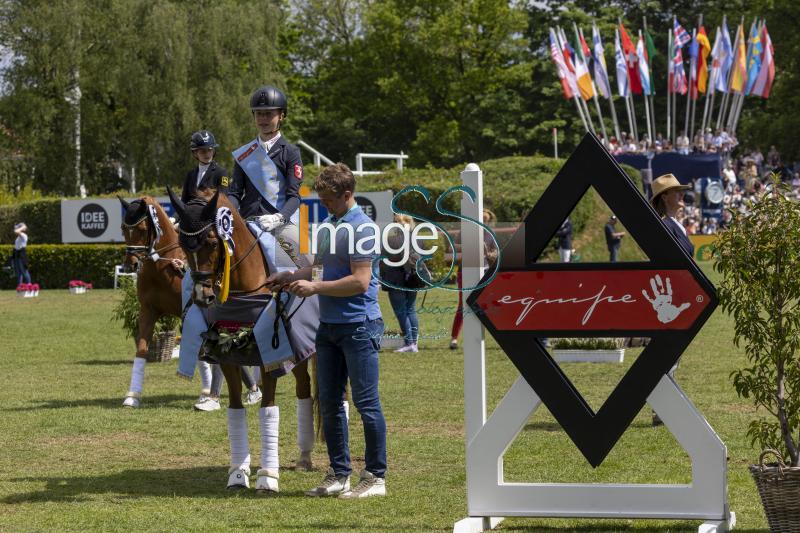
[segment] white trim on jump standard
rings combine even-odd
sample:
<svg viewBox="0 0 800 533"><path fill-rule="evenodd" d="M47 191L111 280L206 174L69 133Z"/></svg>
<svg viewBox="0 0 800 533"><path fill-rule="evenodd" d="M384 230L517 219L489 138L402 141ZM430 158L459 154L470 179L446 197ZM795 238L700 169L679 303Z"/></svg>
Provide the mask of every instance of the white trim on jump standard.
<svg viewBox="0 0 800 533"><path fill-rule="evenodd" d="M727 453L725 445L671 377L664 375L647 400L690 457L692 465L692 484L686 485L632 484L530 483L505 483L503 473L503 455L527 421L542 402L522 376L518 378L487 420L484 328L474 313L465 313L463 327L467 501L469 517L455 523L453 533L481 532L494 528L506 516L545 517L703 519L697 533L719 533L733 529L736 520L727 503ZM463 287L476 286L483 274L483 251L482 227L462 220ZM462 197L461 214L478 220L483 208L482 171L471 163L462 173L462 183L476 191L476 201Z"/></svg>

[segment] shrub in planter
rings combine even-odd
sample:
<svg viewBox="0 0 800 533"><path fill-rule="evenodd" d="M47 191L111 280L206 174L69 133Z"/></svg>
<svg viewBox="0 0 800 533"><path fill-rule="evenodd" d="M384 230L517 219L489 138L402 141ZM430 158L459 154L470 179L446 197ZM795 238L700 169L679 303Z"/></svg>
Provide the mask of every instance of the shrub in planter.
<svg viewBox="0 0 800 533"><path fill-rule="evenodd" d="M121 322L127 337L135 339L138 332L138 327L139 305L137 294L137 286L135 280L128 278L122 278L119 280L120 292L123 296L112 312L112 320ZM154 336L159 333L168 332L174 332L180 324L180 318L173 316L163 316L157 320L154 330Z"/></svg>
<svg viewBox="0 0 800 533"><path fill-rule="evenodd" d="M612 338L558 338L556 339L550 339L550 345L553 349L570 350L616 350L624 348L624 339Z"/></svg>
<svg viewBox="0 0 800 533"><path fill-rule="evenodd" d="M739 396L750 399L757 408L759 416L749 422L747 433L752 443L763 450L776 449L785 457L790 467L774 473L774 479L789 479L800 474L800 377L800 358L797 351L800 346L800 205L786 196L788 192L774 176L771 191L756 202L750 202L748 215L735 214L729 229L721 234L715 244L715 269L723 275L718 291L722 309L733 315L735 325L734 344L744 347L749 365L731 373L733 384ZM800 528L800 508L795 504L800 498L800 483L794 482L793 494L787 496L794 504L777 507L779 512L794 512L792 528ZM762 491L762 499L772 530L784 530L772 512ZM770 470L750 467L759 484L756 472ZM774 489L779 484L769 483Z"/></svg>

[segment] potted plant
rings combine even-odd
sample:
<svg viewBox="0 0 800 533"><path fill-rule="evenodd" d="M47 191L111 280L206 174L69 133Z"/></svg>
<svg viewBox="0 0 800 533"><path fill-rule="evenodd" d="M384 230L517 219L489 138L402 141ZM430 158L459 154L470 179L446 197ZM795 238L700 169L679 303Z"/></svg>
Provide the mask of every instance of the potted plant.
<svg viewBox="0 0 800 533"><path fill-rule="evenodd" d="M624 339L620 338L558 338L549 340L554 359L559 362L615 362L620 363L624 361Z"/></svg>
<svg viewBox="0 0 800 533"><path fill-rule="evenodd" d="M93 288L91 283L84 282L80 280L71 280L68 285L71 294L82 294L89 290Z"/></svg>
<svg viewBox="0 0 800 533"><path fill-rule="evenodd" d="M127 337L135 339L138 332L139 305L136 280L123 277L120 281L120 290L122 298L112 311L112 320L121 322ZM154 329L153 337L149 345L148 361L161 362L171 360L175 338L175 332L179 325L180 321L179 317L165 315L157 320Z"/></svg>
<svg viewBox="0 0 800 533"><path fill-rule="evenodd" d="M771 190L757 201L749 203L747 215L735 213L728 230L721 234L715 244L715 269L723 275L718 290L721 308L733 316L735 325L734 342L736 346L744 346L749 365L730 374L738 396L750 399L756 407L758 416L749 423L747 433L753 445L757 445L763 452L758 465L752 465L750 469L758 487L772 531L799 531L800 526L800 448L800 359L798 352L800 345L800 204L786 196L789 192L774 175ZM778 464L764 465L765 452L777 455Z"/></svg>

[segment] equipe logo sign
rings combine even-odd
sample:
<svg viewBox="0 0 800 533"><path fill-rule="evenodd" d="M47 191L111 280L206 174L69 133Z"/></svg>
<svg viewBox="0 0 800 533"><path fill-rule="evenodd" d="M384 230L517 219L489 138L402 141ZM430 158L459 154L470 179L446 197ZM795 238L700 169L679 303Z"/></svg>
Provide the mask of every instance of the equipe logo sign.
<svg viewBox="0 0 800 533"><path fill-rule="evenodd" d="M83 206L78 213L77 220L78 228L81 233L87 237L93 238L101 236L108 228L109 220L108 214L103 207L94 203Z"/></svg>
<svg viewBox="0 0 800 533"><path fill-rule="evenodd" d="M709 301L708 295L686 270L642 270L630 271L608 270L580 271L533 271L503 272L481 294L477 302L498 330L575 330L588 331L639 330L643 331L680 329L686 329L696 320Z"/></svg>
<svg viewBox="0 0 800 533"><path fill-rule="evenodd" d="M691 258L686 254L630 179L593 135L588 133L543 194L504 250L496 277L483 276L488 285L472 292L466 302L592 466L599 466L641 409L661 378L672 368L718 304L715 289ZM650 261L632 263L537 263L554 234L590 187L594 188L622 222ZM650 341L599 409L592 409L539 340L544 337L626 337L630 336L650 337Z"/></svg>

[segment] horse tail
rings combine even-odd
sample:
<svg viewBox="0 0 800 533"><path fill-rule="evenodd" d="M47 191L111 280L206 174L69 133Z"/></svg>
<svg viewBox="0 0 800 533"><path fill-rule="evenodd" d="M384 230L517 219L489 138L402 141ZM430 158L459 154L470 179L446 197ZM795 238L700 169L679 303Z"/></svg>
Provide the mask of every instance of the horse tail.
<svg viewBox="0 0 800 533"><path fill-rule="evenodd" d="M324 442L324 437L322 427L322 420L319 399L318 374L317 369L317 355L316 353L311 356L310 373L311 371L311 386L312 408L314 423L316 430L315 438L319 442Z"/></svg>

